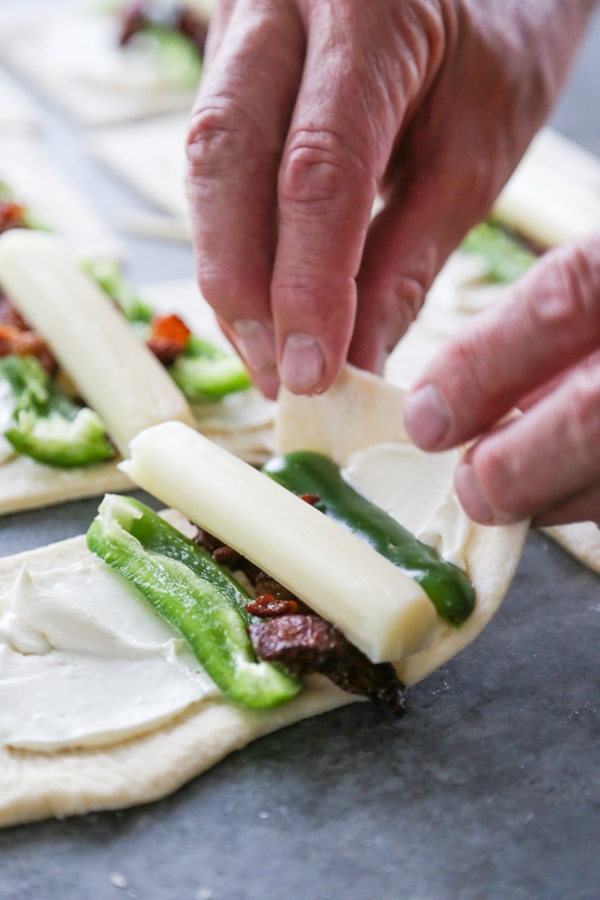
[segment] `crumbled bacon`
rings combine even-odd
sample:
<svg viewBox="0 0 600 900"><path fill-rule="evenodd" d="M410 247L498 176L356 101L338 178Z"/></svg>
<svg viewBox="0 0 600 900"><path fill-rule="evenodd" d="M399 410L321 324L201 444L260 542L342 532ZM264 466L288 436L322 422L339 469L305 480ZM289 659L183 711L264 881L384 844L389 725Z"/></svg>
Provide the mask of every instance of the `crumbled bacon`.
<svg viewBox="0 0 600 900"><path fill-rule="evenodd" d="M257 578L261 573L261 569L249 561L249 560L208 532L198 527L193 542L211 554L216 561L234 571L240 571L244 573L253 587L256 585Z"/></svg>
<svg viewBox="0 0 600 900"><path fill-rule="evenodd" d="M149 348L165 366L172 365L184 350L188 339L192 333L180 317L173 315L166 316L153 316L150 325L150 334L146 343Z"/></svg>
<svg viewBox="0 0 600 900"><path fill-rule="evenodd" d="M27 227L26 222L26 208L12 201L0 200L0 234L13 229Z"/></svg>
<svg viewBox="0 0 600 900"><path fill-rule="evenodd" d="M44 340L31 330L5 294L0 293L0 358L12 354L19 356L31 355L36 356L46 371L51 375L57 371L57 364Z"/></svg>
<svg viewBox="0 0 600 900"><path fill-rule="evenodd" d="M300 499L309 504L313 506L319 502L321 498L320 495L312 493L308 493L299 495Z"/></svg>
<svg viewBox="0 0 600 900"><path fill-rule="evenodd" d="M229 546L225 545L214 550L212 554L214 560L220 565L226 566L232 569L236 569L242 558L238 552Z"/></svg>
<svg viewBox="0 0 600 900"><path fill-rule="evenodd" d="M0 325L8 325L23 331L29 330L27 325L19 313L12 304L9 299L5 294L0 293Z"/></svg>
<svg viewBox="0 0 600 900"><path fill-rule="evenodd" d="M46 343L32 331L24 330L8 325L0 324L0 357L11 355L22 356L31 355L36 356L49 374L54 371L56 365L49 351Z"/></svg>
<svg viewBox="0 0 600 900"><path fill-rule="evenodd" d="M350 643L338 629L320 617L289 590L237 552L204 529L198 529L194 542L209 552L215 560L231 569L244 572L255 590L256 598L245 606L248 613L266 621L251 623L249 627L250 638L257 657L268 661L284 663L293 673L302 674L319 671L347 692L387 702L399 716L405 712L406 692L391 664L374 664L359 650Z"/></svg>

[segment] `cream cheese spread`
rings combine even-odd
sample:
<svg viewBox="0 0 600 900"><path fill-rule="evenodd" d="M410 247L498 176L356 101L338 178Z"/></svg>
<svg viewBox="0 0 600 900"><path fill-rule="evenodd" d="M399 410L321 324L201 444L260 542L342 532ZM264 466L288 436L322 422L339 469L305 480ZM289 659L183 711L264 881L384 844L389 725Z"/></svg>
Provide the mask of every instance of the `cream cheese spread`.
<svg viewBox="0 0 600 900"><path fill-rule="evenodd" d="M370 447L353 455L342 472L344 479L361 495L384 510L419 539L436 549L448 561L465 570L465 548L470 535L471 523L461 506L455 493L453 483L454 472L459 458L459 451L431 454L424 453L413 445L401 443L385 443ZM420 490L414 491L417 483Z"/></svg>
<svg viewBox="0 0 600 900"><path fill-rule="evenodd" d="M106 745L159 727L196 703L220 692L175 631L155 613L138 592L116 572L97 560L85 564L33 574L24 566L9 593L0 598L0 744L14 748L48 752L69 748Z"/></svg>

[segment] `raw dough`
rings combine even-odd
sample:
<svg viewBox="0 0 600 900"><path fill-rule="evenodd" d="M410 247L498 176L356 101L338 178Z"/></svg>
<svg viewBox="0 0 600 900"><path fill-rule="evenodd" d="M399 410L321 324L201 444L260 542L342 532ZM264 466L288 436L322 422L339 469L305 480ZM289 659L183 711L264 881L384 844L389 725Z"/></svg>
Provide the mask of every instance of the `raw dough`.
<svg viewBox="0 0 600 900"><path fill-rule="evenodd" d="M307 679L307 686L295 700L275 711L251 712L238 709L226 701L207 700L156 732L110 747L45 754L4 749L0 751L0 824L4 825L56 815L63 816L98 809L117 808L154 800L171 792L230 753L269 732L355 700L320 677ZM517 565L527 526L514 526L505 530L476 527L468 547L468 567L478 594L477 613L461 630L440 628L431 646L403 664L401 673L410 685L422 678L472 640L497 609ZM32 572L70 564L88 555L83 536L0 561L0 594L7 590L25 562ZM336 391L333 401L337 407L351 411L351 419L344 431L348 448L357 444L356 435L371 425L373 404L351 405L362 392L376 405L378 379L351 371L345 378L350 392ZM403 392L393 392L401 406L393 410L387 387L383 388L388 397L385 413L400 419ZM334 450L341 460L347 452L339 439ZM168 517L185 529L180 516L171 512ZM285 418L287 404L281 404ZM285 424L278 433L286 433ZM299 446L305 446L299 434Z"/></svg>
<svg viewBox="0 0 600 900"><path fill-rule="evenodd" d="M95 126L190 109L196 89L184 90L161 85L151 58L133 58L118 47L119 27L115 16L91 3L41 4L35 8L3 17L0 33L0 55L3 61L25 79L42 90L82 125Z"/></svg>
<svg viewBox="0 0 600 900"><path fill-rule="evenodd" d="M5 181L14 193L16 202L26 205L39 223L65 238L74 254L82 258L97 259L112 259L121 258L123 254L121 245L91 206L88 200L72 183L47 157L35 138L22 134L2 132L0 136L0 181Z"/></svg>

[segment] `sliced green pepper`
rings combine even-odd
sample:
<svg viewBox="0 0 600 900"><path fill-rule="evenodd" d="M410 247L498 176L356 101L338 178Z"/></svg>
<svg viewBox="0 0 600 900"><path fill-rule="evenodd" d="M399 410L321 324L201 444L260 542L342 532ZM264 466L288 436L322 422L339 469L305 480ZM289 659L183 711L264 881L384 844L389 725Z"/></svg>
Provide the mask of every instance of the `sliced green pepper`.
<svg viewBox="0 0 600 900"><path fill-rule="evenodd" d="M464 239L462 245L464 251L483 257L489 265L488 280L492 282L508 284L514 282L531 267L537 258L534 254L524 247L517 237L509 232L493 219L480 224L471 230Z"/></svg>
<svg viewBox="0 0 600 900"><path fill-rule="evenodd" d="M115 449L108 439L105 427L99 416L89 408L82 408L73 403L61 389L49 376L35 357L10 355L0 359L0 379L7 383L14 399L13 424L3 435L19 454L28 456L43 464L61 467L77 467L89 465L115 457Z"/></svg>
<svg viewBox="0 0 600 900"><path fill-rule="evenodd" d="M272 708L294 697L301 688L301 682L279 666L256 660L247 631L249 618L242 605L252 599L205 551L186 538L147 507L131 498L107 495L100 506L98 515L90 527L87 537L88 548L131 582L162 617L178 630L209 675L226 696L238 705L248 708Z"/></svg>
<svg viewBox="0 0 600 900"><path fill-rule="evenodd" d="M170 374L188 400L194 403L208 403L217 402L227 395L248 389L252 384L243 363L237 356L217 348L192 334L187 341L184 351L169 369Z"/></svg>
<svg viewBox="0 0 600 900"><path fill-rule="evenodd" d="M329 458L321 454L307 451L298 451L271 459L262 469L271 478L298 495L310 494L319 496L314 506L359 537L417 581L428 595L441 618L456 627L468 618L475 606L475 592L466 575L457 567L443 560L436 550L421 542L380 508L370 502L353 489L342 477L339 467Z"/></svg>
<svg viewBox="0 0 600 900"><path fill-rule="evenodd" d="M197 47L186 35L160 24L149 22L143 30L148 35L161 77L165 84L173 88L181 90L191 90L196 88L202 72L202 59Z"/></svg>
<svg viewBox="0 0 600 900"><path fill-rule="evenodd" d="M151 307L143 302L136 291L123 275L120 263L110 260L85 260L81 265L85 272L90 275L105 294L116 302L129 322L149 324L153 317L154 313Z"/></svg>

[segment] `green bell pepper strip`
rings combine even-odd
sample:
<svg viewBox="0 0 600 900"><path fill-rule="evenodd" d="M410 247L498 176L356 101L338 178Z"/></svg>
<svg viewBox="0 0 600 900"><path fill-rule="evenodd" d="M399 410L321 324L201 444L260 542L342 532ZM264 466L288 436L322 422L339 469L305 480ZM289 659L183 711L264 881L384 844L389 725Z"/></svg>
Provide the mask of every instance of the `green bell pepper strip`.
<svg viewBox="0 0 600 900"><path fill-rule="evenodd" d="M101 462L115 456L116 450L107 437L105 427L99 416L89 408L82 408L73 403L56 383L49 376L35 357L10 355L0 359L0 379L7 383L14 399L13 425L5 431L4 436L17 452L30 457L43 464L59 467L81 467Z"/></svg>
<svg viewBox="0 0 600 900"><path fill-rule="evenodd" d="M489 220L478 225L469 232L461 244L463 251L483 257L489 265L488 280L495 283L509 284L515 281L531 267L536 261L537 257L523 246L519 239L493 220Z"/></svg>
<svg viewBox="0 0 600 900"><path fill-rule="evenodd" d="M319 497L315 507L362 539L419 583L431 600L439 616L451 625L458 626L468 618L475 606L475 592L466 575L457 567L441 558L436 550L421 542L385 512L362 496L344 481L339 468L331 459L321 454L308 451L298 451L271 459L262 469L269 477L296 494L313 494Z"/></svg>
<svg viewBox="0 0 600 900"><path fill-rule="evenodd" d="M247 372L239 357L216 347L192 334L187 341L184 351L168 370L171 376L191 403L215 403L229 394L246 390L252 385Z"/></svg>
<svg viewBox="0 0 600 900"><path fill-rule="evenodd" d="M182 535L148 508L131 498L107 495L99 508L99 513L88 530L87 541L89 549L131 582L161 616L180 633L208 674L227 697L239 706L252 709L273 708L291 699L301 690L301 681L293 677L280 666L264 662L257 662L247 631L250 618L243 608L243 603L252 600L238 584L233 598L232 578L204 551Z"/></svg>
<svg viewBox="0 0 600 900"><path fill-rule="evenodd" d="M129 322L149 324L153 318L154 312L151 307L143 302L133 287L123 276L120 263L110 260L86 260L81 263L83 269L96 283L106 295L115 301Z"/></svg>
<svg viewBox="0 0 600 900"><path fill-rule="evenodd" d="M202 72L202 59L199 51L193 41L183 34L159 23L148 23L142 30L149 38L154 56L162 79L167 86L181 90L192 90L196 88Z"/></svg>

